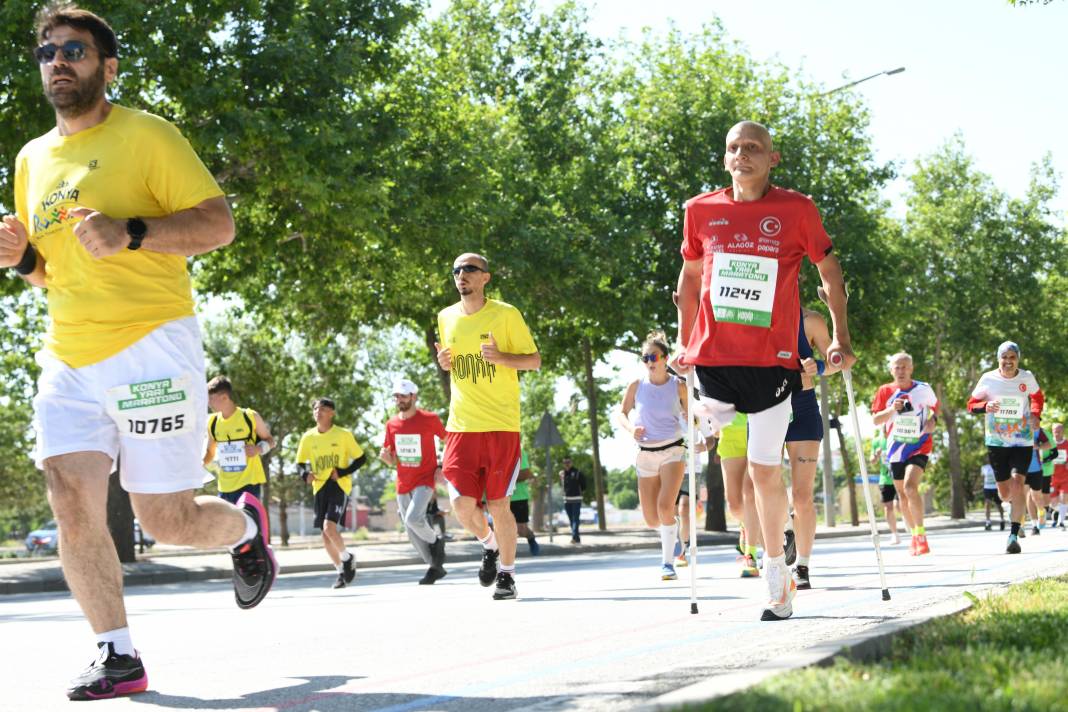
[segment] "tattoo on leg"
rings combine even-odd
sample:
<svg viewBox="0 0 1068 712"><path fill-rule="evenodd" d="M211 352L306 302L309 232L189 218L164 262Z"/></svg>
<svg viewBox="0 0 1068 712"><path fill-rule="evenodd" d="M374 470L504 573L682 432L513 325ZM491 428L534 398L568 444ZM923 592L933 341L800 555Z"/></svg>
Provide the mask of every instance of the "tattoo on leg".
<svg viewBox="0 0 1068 712"><path fill-rule="evenodd" d="M812 463L818 463L818 458L811 457L797 456L797 460L799 464Z"/></svg>

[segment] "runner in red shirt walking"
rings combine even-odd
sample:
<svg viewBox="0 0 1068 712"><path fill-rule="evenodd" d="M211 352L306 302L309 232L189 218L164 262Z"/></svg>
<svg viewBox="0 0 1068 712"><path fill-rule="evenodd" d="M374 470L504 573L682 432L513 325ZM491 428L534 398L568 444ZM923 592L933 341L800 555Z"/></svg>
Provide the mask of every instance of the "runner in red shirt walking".
<svg viewBox="0 0 1068 712"><path fill-rule="evenodd" d="M841 358L846 369L854 363L847 326L846 293L841 269L813 201L805 195L771 185L770 172L780 161L766 127L748 120L733 126L727 134L724 164L732 178L732 186L692 198L686 205L682 254L685 261L678 281L679 351L675 361L684 372L694 365L702 397L700 413L712 419L714 431L729 423L737 412L748 413L749 435L747 454L767 550L766 573L770 599L761 620L779 620L791 616L795 586L784 559L782 525L787 517L787 498L780 471L784 441L791 414L790 394L800 387L800 360L797 352L800 306L797 283L801 260L806 256L817 265L828 300L835 332L826 356L832 363Z"/></svg>

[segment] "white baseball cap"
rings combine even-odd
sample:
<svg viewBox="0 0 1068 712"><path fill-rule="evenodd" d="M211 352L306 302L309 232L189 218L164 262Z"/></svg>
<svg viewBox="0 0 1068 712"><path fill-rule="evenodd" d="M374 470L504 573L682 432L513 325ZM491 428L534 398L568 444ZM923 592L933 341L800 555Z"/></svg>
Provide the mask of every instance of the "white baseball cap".
<svg viewBox="0 0 1068 712"><path fill-rule="evenodd" d="M406 396L418 394L418 388L414 382L404 378L397 378L393 384L393 394Z"/></svg>

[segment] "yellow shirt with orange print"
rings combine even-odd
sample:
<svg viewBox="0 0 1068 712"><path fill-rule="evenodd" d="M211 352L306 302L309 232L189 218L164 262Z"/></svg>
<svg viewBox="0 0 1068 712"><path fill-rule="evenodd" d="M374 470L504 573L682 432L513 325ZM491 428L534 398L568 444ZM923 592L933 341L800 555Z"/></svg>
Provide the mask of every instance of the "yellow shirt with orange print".
<svg viewBox="0 0 1068 712"><path fill-rule="evenodd" d="M76 368L99 362L125 349L162 324L193 315L193 301L185 256L152 252L150 234L141 250L124 250L103 259L94 259L72 233L77 221L68 214L77 206L96 210L114 219L163 217L193 207L207 199L223 195L217 183L180 132L165 119L114 104L103 123L66 137L54 130L24 145L15 162L15 210L29 233L30 241L46 262L45 282L51 325L44 344L57 358Z"/></svg>

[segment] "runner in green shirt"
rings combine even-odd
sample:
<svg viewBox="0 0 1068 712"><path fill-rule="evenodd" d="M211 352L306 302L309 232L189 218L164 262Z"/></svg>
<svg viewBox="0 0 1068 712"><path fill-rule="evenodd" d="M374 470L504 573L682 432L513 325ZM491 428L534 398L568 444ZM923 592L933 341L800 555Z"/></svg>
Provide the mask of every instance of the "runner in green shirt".
<svg viewBox="0 0 1068 712"><path fill-rule="evenodd" d="M529 526L529 487L528 482L533 476L525 449L521 454L520 468L516 485L510 499L510 507L516 521L518 535L526 537L531 555L536 557L540 552L540 547L533 532Z"/></svg>

